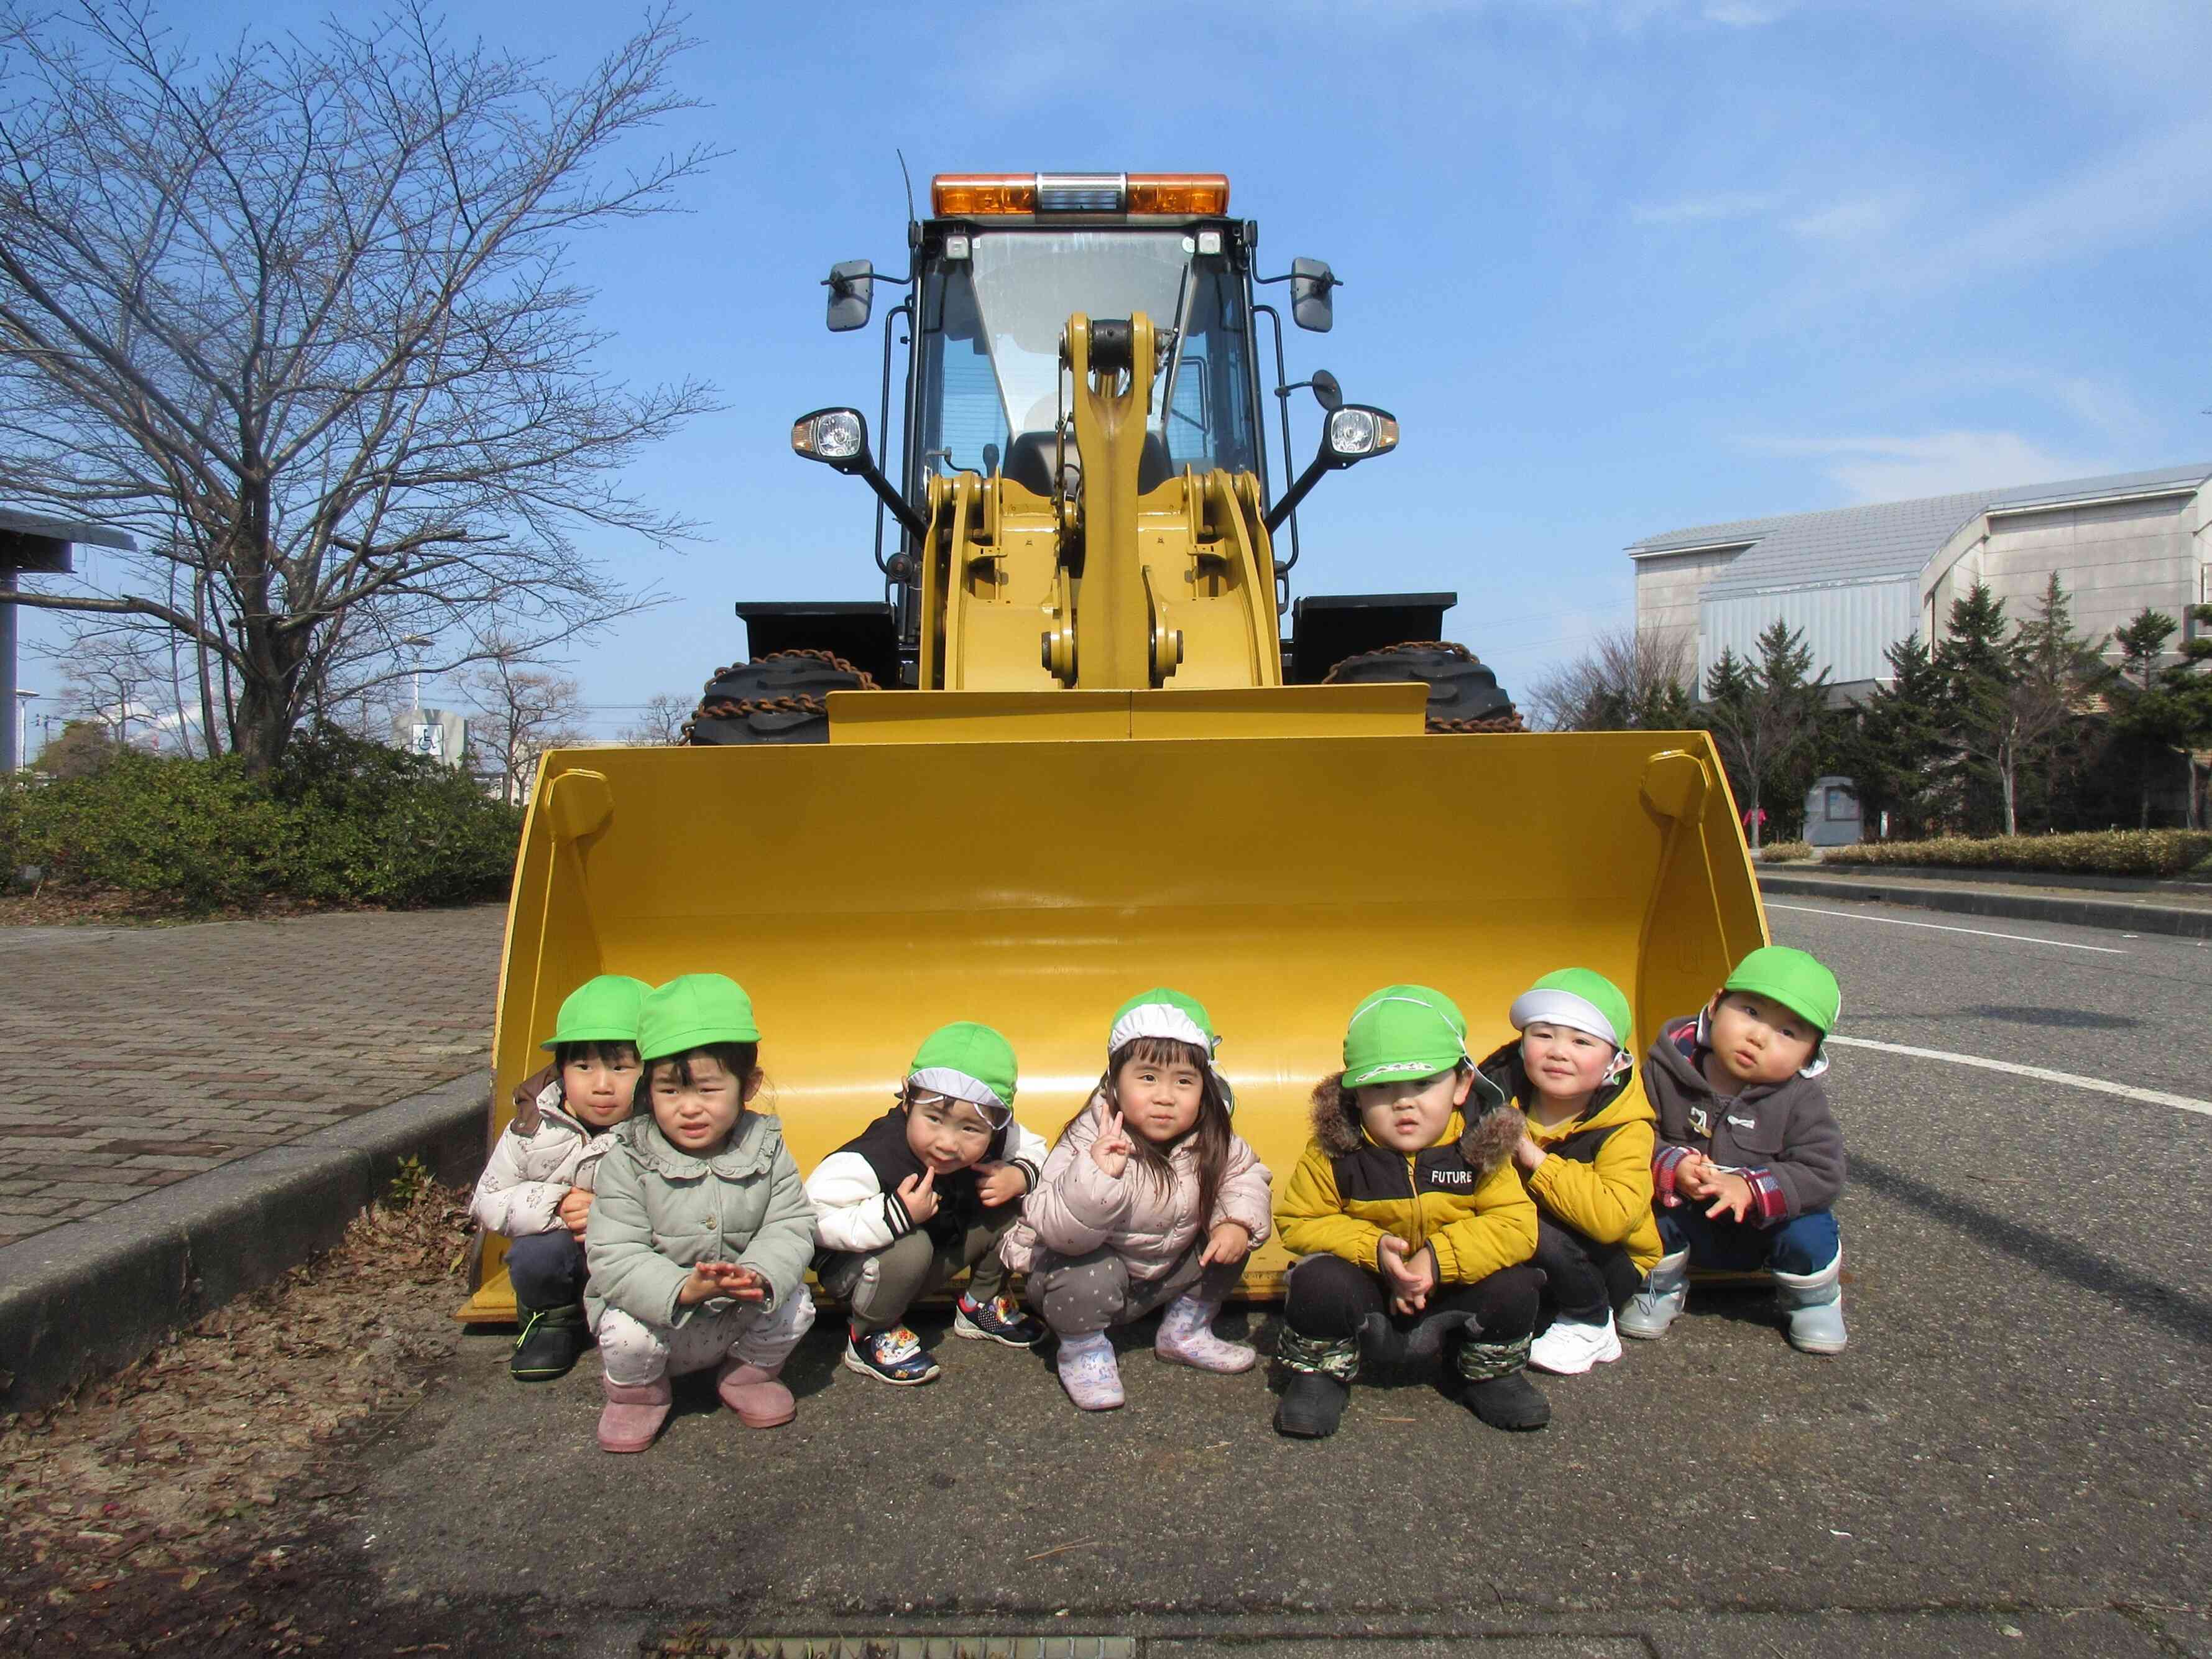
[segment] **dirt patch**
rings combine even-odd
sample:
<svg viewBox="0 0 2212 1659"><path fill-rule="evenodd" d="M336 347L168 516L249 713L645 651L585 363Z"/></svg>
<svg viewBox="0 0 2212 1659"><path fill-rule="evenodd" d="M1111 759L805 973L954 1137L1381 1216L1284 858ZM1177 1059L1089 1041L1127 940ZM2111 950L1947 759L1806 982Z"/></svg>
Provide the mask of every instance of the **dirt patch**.
<svg viewBox="0 0 2212 1659"><path fill-rule="evenodd" d="M177 1334L152 1356L52 1410L0 1419L0 1652L100 1654L471 1651L464 1621L428 1608L373 1611L374 1582L338 1553L330 1518L351 1489L343 1452L413 1404L447 1366L459 1340L451 1313L460 1294L465 1195L438 1187L420 1187L356 1218L342 1246Z"/></svg>

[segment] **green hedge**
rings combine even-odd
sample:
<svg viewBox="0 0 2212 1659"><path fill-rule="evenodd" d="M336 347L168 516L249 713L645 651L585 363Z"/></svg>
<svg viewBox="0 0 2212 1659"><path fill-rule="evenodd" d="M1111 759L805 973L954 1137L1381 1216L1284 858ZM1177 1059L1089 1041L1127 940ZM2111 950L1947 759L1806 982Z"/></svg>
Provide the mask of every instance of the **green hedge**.
<svg viewBox="0 0 2212 1659"><path fill-rule="evenodd" d="M263 780L249 777L235 760L193 761L125 752L89 776L0 792L0 872L39 866L46 883L68 888L119 890L160 899L196 914L273 898L405 907L503 897L509 888L521 811L488 797L465 775L436 763L326 729L295 738L281 764Z"/></svg>
<svg viewBox="0 0 2212 1659"><path fill-rule="evenodd" d="M1754 854L1760 862L1787 862L1809 860L1813 855L1813 848L1802 840L1766 843Z"/></svg>
<svg viewBox="0 0 2212 1659"><path fill-rule="evenodd" d="M2212 832L2160 830L2093 832L1988 838L1944 837L1913 842L1869 842L1827 849L1824 860L1830 864L1972 868L2154 878L2180 875L2212 854Z"/></svg>

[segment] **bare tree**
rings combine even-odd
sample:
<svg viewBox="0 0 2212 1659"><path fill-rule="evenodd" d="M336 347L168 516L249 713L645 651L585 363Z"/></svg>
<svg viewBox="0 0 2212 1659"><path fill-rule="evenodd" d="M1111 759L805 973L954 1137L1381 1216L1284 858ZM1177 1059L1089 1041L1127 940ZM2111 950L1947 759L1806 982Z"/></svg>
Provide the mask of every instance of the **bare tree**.
<svg viewBox="0 0 2212 1659"><path fill-rule="evenodd" d="M641 746L678 745L683 742L683 727L691 716L695 706L692 701L665 693L654 696L644 705L639 721L618 732L618 741L625 744Z"/></svg>
<svg viewBox="0 0 2212 1659"><path fill-rule="evenodd" d="M511 802L520 800L529 790L538 758L548 750L588 741L580 726L585 712L577 680L529 661L527 652L513 642L495 638L484 642L482 659L459 678L463 700L473 716L470 727L471 747L480 747L499 770L501 798Z"/></svg>
<svg viewBox="0 0 2212 1659"><path fill-rule="evenodd" d="M60 653L63 678L70 688L64 699L64 712L98 724L110 742L119 748L127 745L133 724L152 726L158 714L147 700L160 687L163 668L142 641L127 633L110 629L80 632Z"/></svg>
<svg viewBox="0 0 2212 1659"><path fill-rule="evenodd" d="M1638 729L1681 729L1690 723L1689 687L1695 675L1688 636L1677 631L1623 627L1599 631L1584 655L1542 676L1526 696L1539 730L1564 731Z"/></svg>
<svg viewBox="0 0 2212 1659"><path fill-rule="evenodd" d="M606 335L586 325L589 295L563 270L575 234L668 210L675 189L714 158L701 147L617 167L613 153L690 102L668 87L671 62L689 44L664 11L570 86L520 57L451 42L422 0L406 0L368 26L332 20L318 40L248 40L204 61L152 19L149 0L75 0L58 14L0 0L0 495L132 532L144 553L120 557L125 591L20 593L15 603L109 615L123 625L182 635L196 660L204 720L258 769L274 763L296 722L340 680L359 681L407 635L475 636L493 624L533 649L635 607L576 545L575 536L615 530L669 544L690 526L621 491L618 472L640 449L714 403L699 381L632 392L592 367Z"/></svg>

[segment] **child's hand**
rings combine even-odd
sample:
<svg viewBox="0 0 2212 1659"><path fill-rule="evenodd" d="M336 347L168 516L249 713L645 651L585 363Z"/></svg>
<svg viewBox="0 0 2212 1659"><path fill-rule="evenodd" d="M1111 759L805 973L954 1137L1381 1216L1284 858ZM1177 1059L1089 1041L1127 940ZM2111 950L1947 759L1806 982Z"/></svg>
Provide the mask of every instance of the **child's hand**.
<svg viewBox="0 0 2212 1659"><path fill-rule="evenodd" d="M908 1177L896 1187L896 1194L910 1219L917 1224L927 1222L938 1212L939 1200L933 1188L933 1172L925 1170L921 1176Z"/></svg>
<svg viewBox="0 0 2212 1659"><path fill-rule="evenodd" d="M1211 1230L1206 1244L1200 1258L1200 1267L1216 1264L1232 1264L1243 1261L1251 1249L1251 1233L1243 1224L1231 1219L1223 1219Z"/></svg>
<svg viewBox="0 0 2212 1659"><path fill-rule="evenodd" d="M977 1193L981 1203L988 1207L996 1207L1021 1198L1028 1190L1027 1178L1019 1168L1006 1163L982 1162L973 1166L978 1176Z"/></svg>
<svg viewBox="0 0 2212 1659"><path fill-rule="evenodd" d="M563 1196L556 1207L556 1216L574 1237L581 1237L586 1230L593 1198L592 1191L572 1187Z"/></svg>
<svg viewBox="0 0 2212 1659"><path fill-rule="evenodd" d="M1674 1178L1677 1191L1687 1198L1699 1199L1713 1196L1718 1171L1705 1154L1692 1151L1676 1165Z"/></svg>
<svg viewBox="0 0 2212 1659"><path fill-rule="evenodd" d="M1547 1153L1524 1132L1512 1152L1512 1158L1516 1167L1524 1172L1532 1171L1547 1158Z"/></svg>
<svg viewBox="0 0 2212 1659"><path fill-rule="evenodd" d="M1133 1142L1126 1130L1121 1114L1109 1114L1103 1127L1089 1147L1089 1155L1096 1166L1109 1178L1120 1180L1134 1151Z"/></svg>
<svg viewBox="0 0 2212 1659"><path fill-rule="evenodd" d="M1709 1218L1719 1218L1724 1216L1739 1222L1743 1221L1754 1201L1752 1186L1745 1176L1731 1173L1716 1174L1699 1197L1714 1197L1717 1200L1705 1212Z"/></svg>
<svg viewBox="0 0 2212 1659"><path fill-rule="evenodd" d="M1437 1283L1434 1255L1425 1246L1417 1250L1407 1240L1394 1235L1386 1235L1378 1244L1377 1257L1389 1286L1393 1311L1408 1315L1421 1312Z"/></svg>
<svg viewBox="0 0 2212 1659"><path fill-rule="evenodd" d="M766 1281L755 1269L733 1263L702 1262L694 1266L678 1293L678 1302L690 1306L717 1297L744 1301L763 1301L768 1293Z"/></svg>

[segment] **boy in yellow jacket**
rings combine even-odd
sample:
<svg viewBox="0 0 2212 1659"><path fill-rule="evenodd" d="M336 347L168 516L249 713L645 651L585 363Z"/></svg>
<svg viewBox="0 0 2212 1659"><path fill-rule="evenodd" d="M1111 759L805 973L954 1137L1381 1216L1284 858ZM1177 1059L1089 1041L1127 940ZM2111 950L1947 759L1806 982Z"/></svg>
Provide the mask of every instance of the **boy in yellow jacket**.
<svg viewBox="0 0 2212 1659"><path fill-rule="evenodd" d="M1467 1023L1450 1000L1430 988L1398 984L1371 994L1352 1015L1343 1045L1345 1069L1315 1088L1312 1139L1275 1203L1273 1218L1285 1246L1301 1259L1291 1272L1278 1353L1290 1376L1274 1420L1283 1435L1321 1438L1335 1431L1359 1366L1362 1334L1377 1352L1417 1356L1449 1346L1468 1406L1483 1422L1506 1430L1535 1430L1549 1420L1549 1405L1524 1375L1540 1279L1528 1262L1537 1241L1538 1215L1510 1159L1523 1133L1523 1117L1475 1067L1465 1047Z"/></svg>
<svg viewBox="0 0 2212 1659"><path fill-rule="evenodd" d="M1480 1069L1522 1111L1527 1127L1511 1157L1540 1213L1534 1261L1547 1280L1529 1362L1536 1370L1571 1376L1622 1357L1613 1311L1635 1294L1663 1252L1653 1211L1652 1158L1656 1116L1634 1070L1629 1003L1614 982L1589 969L1571 968L1547 975L1514 1001L1509 1017L1522 1036L1487 1057Z"/></svg>

